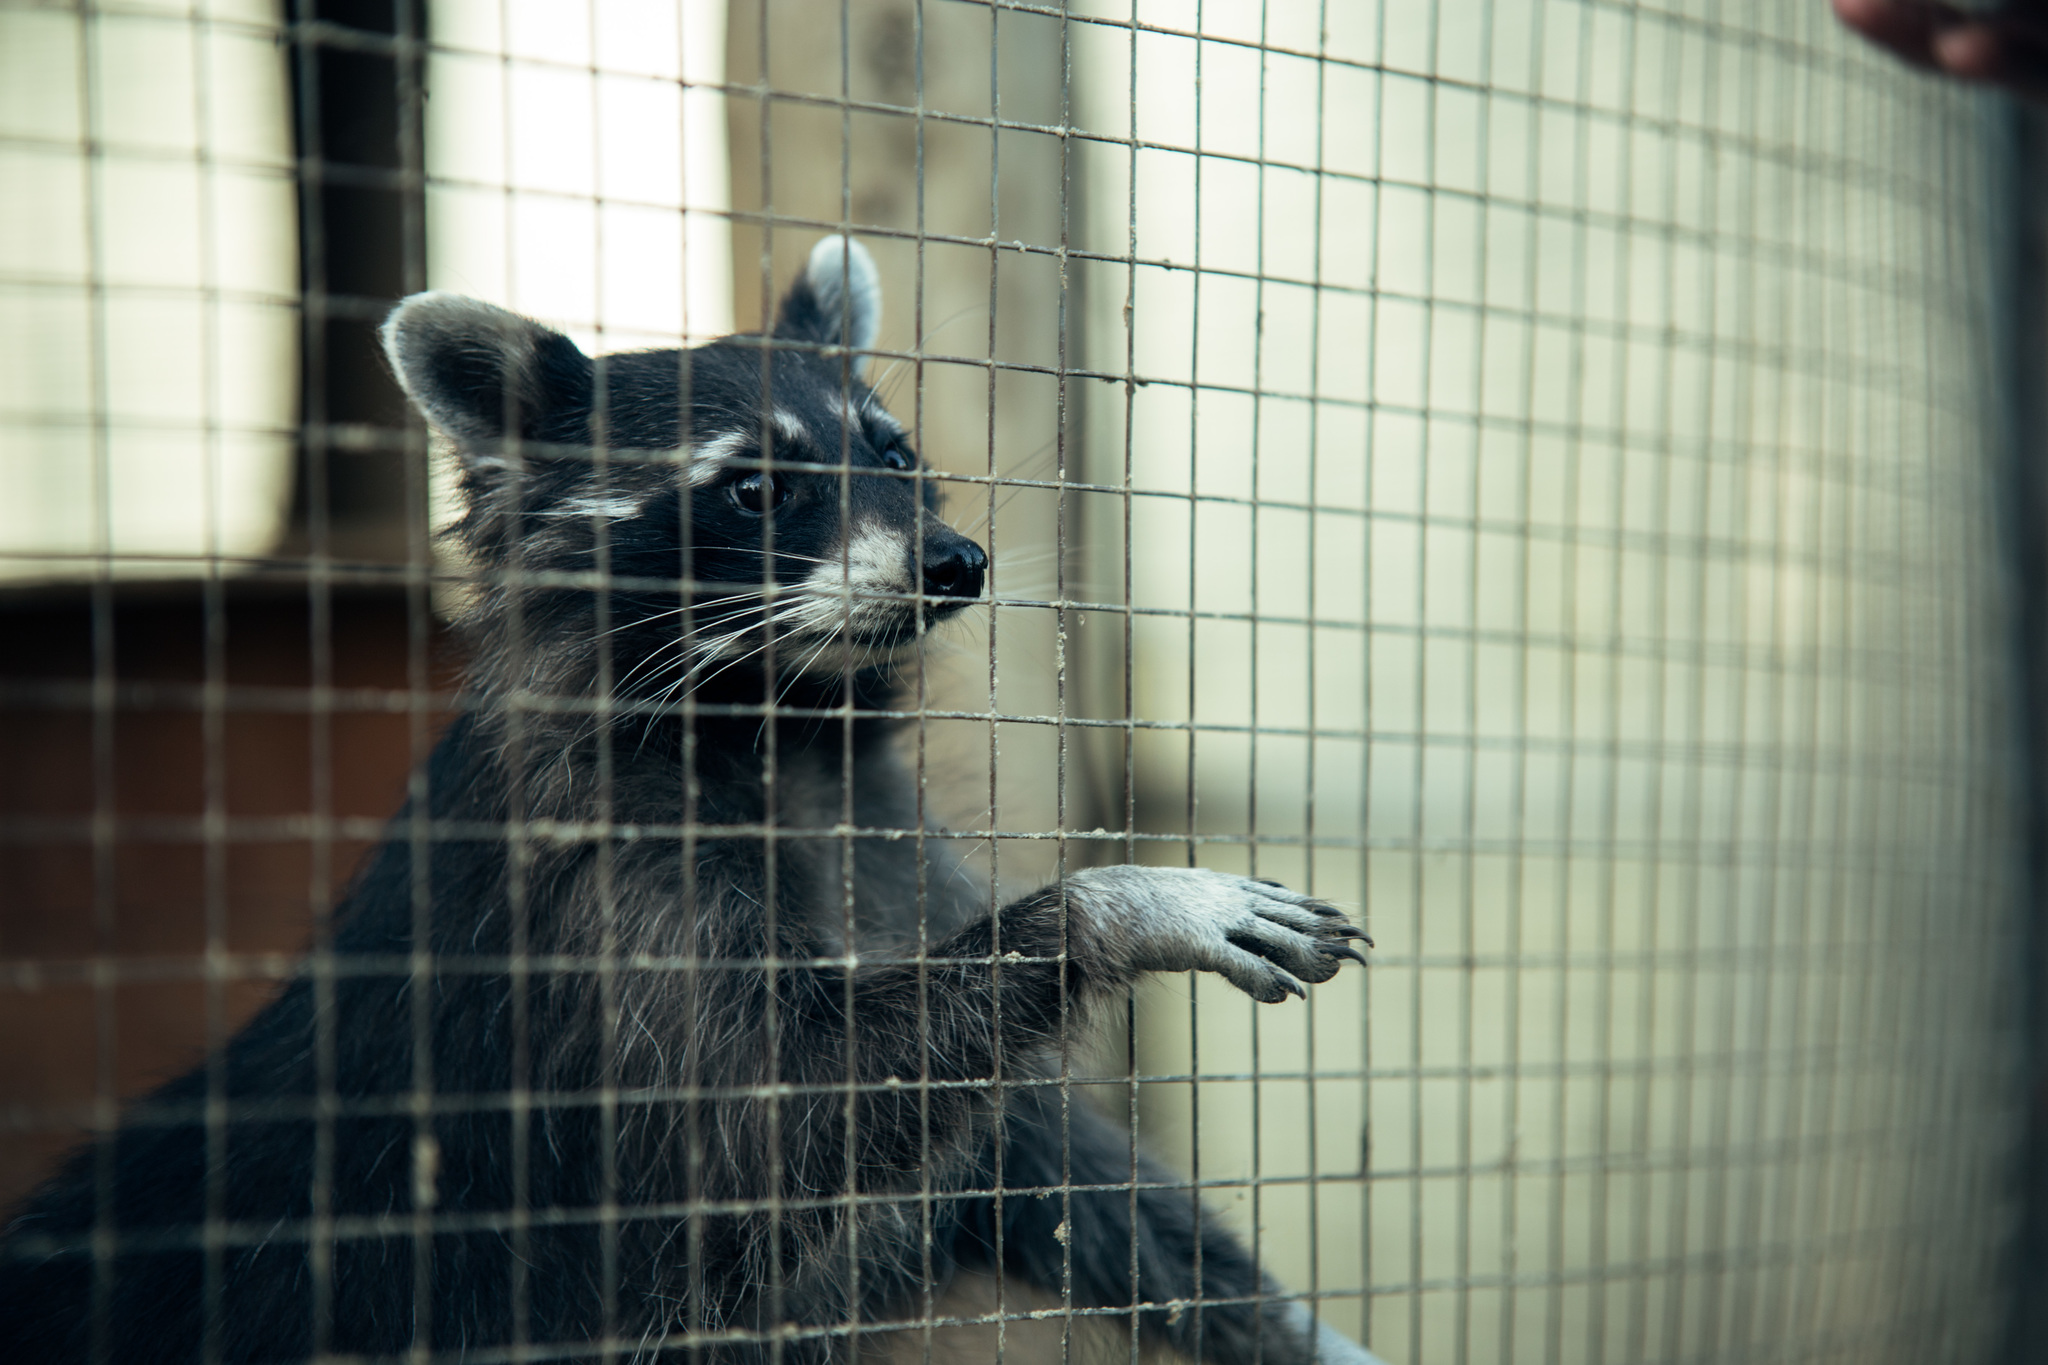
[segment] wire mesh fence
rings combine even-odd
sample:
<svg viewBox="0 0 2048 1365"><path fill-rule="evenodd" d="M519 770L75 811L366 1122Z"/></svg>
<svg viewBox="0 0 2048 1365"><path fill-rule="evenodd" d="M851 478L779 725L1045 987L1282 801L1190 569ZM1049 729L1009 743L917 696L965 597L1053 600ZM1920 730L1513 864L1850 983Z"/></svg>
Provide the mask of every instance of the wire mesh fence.
<svg viewBox="0 0 2048 1365"><path fill-rule="evenodd" d="M9 642L0 693L0 1194L0 1343L41 1360L1156 1360L1453 1362L1990 1359L2006 1326L2025 1092L2025 880L2014 613L2000 513L2012 449L2013 141L2000 111L1857 52L1820 3L971 3L967 0L144 0L0 7L0 594ZM1374 934L1371 969L1349 966L1351 920Z"/></svg>

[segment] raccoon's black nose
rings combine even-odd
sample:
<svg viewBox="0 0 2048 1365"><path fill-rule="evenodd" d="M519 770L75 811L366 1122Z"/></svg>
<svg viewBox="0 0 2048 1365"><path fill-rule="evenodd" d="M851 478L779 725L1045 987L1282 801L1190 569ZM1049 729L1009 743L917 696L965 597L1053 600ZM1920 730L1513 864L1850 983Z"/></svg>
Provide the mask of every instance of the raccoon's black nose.
<svg viewBox="0 0 2048 1365"><path fill-rule="evenodd" d="M943 543L927 542L923 571L924 591L929 596L973 600L981 595L987 564L987 556L980 546L962 537L954 536Z"/></svg>

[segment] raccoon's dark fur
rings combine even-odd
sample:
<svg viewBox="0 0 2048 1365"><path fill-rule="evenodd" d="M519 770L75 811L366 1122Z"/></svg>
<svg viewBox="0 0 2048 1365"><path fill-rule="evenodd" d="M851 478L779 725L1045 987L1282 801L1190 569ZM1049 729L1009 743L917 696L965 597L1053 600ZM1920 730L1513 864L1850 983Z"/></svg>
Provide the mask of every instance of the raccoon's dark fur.
<svg viewBox="0 0 2048 1365"><path fill-rule="evenodd" d="M1147 1340L1221 1362L1370 1359L1276 1294L1243 1248L1084 1105L1063 1116L1046 1058L1144 970L1216 969L1263 1001L1335 974L1358 932L1331 908L1273 885L1199 871L1099 868L994 911L939 841L837 833L918 829L917 793L894 752L895 666L929 627L980 597L984 553L935 517L901 428L856 375L876 327L874 269L856 243L831 238L784 302L774 336L589 360L567 338L489 305L438 293L406 300L384 329L400 382L458 453L467 512L453 532L479 583L464 613L477 704L439 742L424 783L335 914L332 955L315 961L212 1062L152 1093L25 1203L0 1245L0 1356L11 1362L287 1361L330 1355L823 1361L851 1358L849 1324L913 1318L959 1267L994 1266L1082 1307L1131 1308Z"/></svg>

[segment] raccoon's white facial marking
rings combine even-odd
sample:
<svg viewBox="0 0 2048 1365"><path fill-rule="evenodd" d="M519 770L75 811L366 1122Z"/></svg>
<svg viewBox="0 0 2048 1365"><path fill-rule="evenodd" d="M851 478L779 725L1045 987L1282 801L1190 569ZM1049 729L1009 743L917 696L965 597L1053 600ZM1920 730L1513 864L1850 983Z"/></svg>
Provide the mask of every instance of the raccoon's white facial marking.
<svg viewBox="0 0 2048 1365"><path fill-rule="evenodd" d="M720 481L726 474L728 462L750 447L757 433L737 430L723 433L697 445L691 453L685 469L685 480L693 488L706 488Z"/></svg>
<svg viewBox="0 0 2048 1365"><path fill-rule="evenodd" d="M872 428L886 438L902 437L906 429L884 408L870 398L854 399L842 395L835 401L838 414L849 430L860 431Z"/></svg>
<svg viewBox="0 0 2048 1365"><path fill-rule="evenodd" d="M835 401L835 408L842 421L851 429L860 430L869 425L874 425L893 434L901 434L901 427L884 409L863 399L855 399L841 394Z"/></svg>
<svg viewBox="0 0 2048 1365"><path fill-rule="evenodd" d="M759 443L760 429L753 427L726 431L698 444L691 452L685 475L687 482L694 488L709 487L725 477L729 462L735 457L749 453ZM809 437L809 430L796 415L784 409L773 409L770 419L778 435L793 446L803 444Z"/></svg>
<svg viewBox="0 0 2048 1365"><path fill-rule="evenodd" d="M623 494L569 496L543 514L554 517L595 517L613 520L623 520L638 516L645 510L644 500L640 497Z"/></svg>
<svg viewBox="0 0 2048 1365"><path fill-rule="evenodd" d="M863 594L902 595L911 592L909 538L899 530L867 523L855 528L845 547L843 562L838 556L812 570L805 580L807 589L835 600L847 597L854 599L856 614L860 609L859 600ZM899 604L878 602L892 616L901 612Z"/></svg>
<svg viewBox="0 0 2048 1365"><path fill-rule="evenodd" d="M805 657L798 671L827 675L841 672L849 665L848 651L866 652L883 641L882 655L866 660L874 663L913 643L912 639L895 639L915 620L914 609L905 599L912 589L911 541L901 530L865 522L854 528L842 551L810 571L802 582L801 628L814 638L840 642L840 649L818 648Z"/></svg>

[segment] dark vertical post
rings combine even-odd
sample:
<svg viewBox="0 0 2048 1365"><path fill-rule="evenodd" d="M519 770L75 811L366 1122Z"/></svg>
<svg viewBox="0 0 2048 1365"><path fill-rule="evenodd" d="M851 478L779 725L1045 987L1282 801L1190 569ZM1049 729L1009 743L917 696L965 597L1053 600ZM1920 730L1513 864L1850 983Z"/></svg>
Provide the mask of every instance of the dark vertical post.
<svg viewBox="0 0 2048 1365"><path fill-rule="evenodd" d="M303 437L294 512L295 540L345 557L397 560L405 558L405 410L380 354L375 330L395 300L424 287L423 122L424 4L419 0L295 0L293 74L301 205Z"/></svg>
<svg viewBox="0 0 2048 1365"><path fill-rule="evenodd" d="M302 381L299 453L292 528L284 551L302 560L306 584L312 691L308 806L317 826L332 811L334 739L326 698L334 677L334 562L409 563L408 461L418 458L400 395L383 364L375 330L396 299L424 285L422 0L292 0L292 73L300 216ZM325 1114L315 1125L313 1179L308 1193L312 1347L328 1352L336 1325L332 1189L337 1132ZM331 905L338 878L330 839L315 835L308 897L317 907ZM413 1251L414 1340L431 1343L429 1257L420 1254L416 1228ZM311 945L320 1017L332 1018L331 937L321 917ZM338 1042L323 1025L314 1046L320 1092L332 1097Z"/></svg>
<svg viewBox="0 0 2048 1365"><path fill-rule="evenodd" d="M2003 514L2014 597L2015 677L2013 717L2026 863L2021 913L2027 917L2023 984L2027 1118L2019 1164L2020 1218L2015 1248L2010 1360L2015 1365L2048 1365L2048 440L2048 273L2048 112L2023 106L2014 110L2007 193L2010 235L2003 263L2011 273L2004 338L2009 433Z"/></svg>

